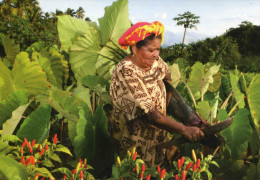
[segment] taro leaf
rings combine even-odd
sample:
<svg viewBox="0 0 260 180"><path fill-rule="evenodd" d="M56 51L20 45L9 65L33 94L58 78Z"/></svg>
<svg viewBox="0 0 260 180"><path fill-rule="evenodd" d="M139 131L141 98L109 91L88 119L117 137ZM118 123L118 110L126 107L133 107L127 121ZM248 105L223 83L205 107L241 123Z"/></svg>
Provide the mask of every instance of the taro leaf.
<svg viewBox="0 0 260 180"><path fill-rule="evenodd" d="M9 61L12 65L13 64L16 56L20 51L20 47L19 44L15 44L14 40L9 38L7 35L5 35L1 34L0 37L2 41L5 51L6 57Z"/></svg>
<svg viewBox="0 0 260 180"><path fill-rule="evenodd" d="M77 38L71 47L70 56L70 61L71 67L74 73L76 78L78 81L83 77L86 75L94 75L96 72L95 64L96 64L98 56L99 56L99 52L101 48L100 46L98 37L99 35L97 30L93 28L88 28L85 33L81 36Z"/></svg>
<svg viewBox="0 0 260 180"><path fill-rule="evenodd" d="M259 131L260 125L260 74L256 74L252 80L246 92L247 92L247 96L248 104L250 108L251 116L254 121L254 123L258 129Z"/></svg>
<svg viewBox="0 0 260 180"><path fill-rule="evenodd" d="M41 50L42 49L46 47L45 42L41 41L34 43L27 48L26 51L30 56L31 56L33 52L40 52Z"/></svg>
<svg viewBox="0 0 260 180"><path fill-rule="evenodd" d="M84 77L83 77L81 81L83 85L87 86L88 87L92 90L99 84L100 85L103 87L105 86L105 88L109 89L109 82L105 79L103 77L92 75L88 75Z"/></svg>
<svg viewBox="0 0 260 180"><path fill-rule="evenodd" d="M197 106L197 112L199 113L202 118L202 119L207 120L209 119L211 111L209 110L211 109L209 104L208 101L200 101Z"/></svg>
<svg viewBox="0 0 260 180"><path fill-rule="evenodd" d="M58 16L58 25L57 25L59 37L61 44L62 48L67 52L69 52L69 49L78 36L83 34L87 32L91 26L92 27L98 30L96 23L90 22L85 21L81 19L77 19L72 17L68 15L61 15L63 16Z"/></svg>
<svg viewBox="0 0 260 180"><path fill-rule="evenodd" d="M37 141L35 142L40 144L44 142L44 140L48 138L50 129L51 105L45 105L39 107L34 111L25 119L17 133L17 135L20 139L24 139L25 136L29 141L32 141L34 139Z"/></svg>
<svg viewBox="0 0 260 180"><path fill-rule="evenodd" d="M21 120L22 116L29 105L30 105L31 101L30 100L27 104L20 106L15 110L12 113L12 117L6 121L3 125L3 130L1 134L2 136L3 137L7 135L12 135L15 129L20 121Z"/></svg>
<svg viewBox="0 0 260 180"><path fill-rule="evenodd" d="M8 141L9 143L9 141L13 143L22 142L16 135L8 135L4 137L3 140L4 141Z"/></svg>
<svg viewBox="0 0 260 180"><path fill-rule="evenodd" d="M171 72L172 84L175 88L177 87L179 83L181 78L181 74L179 69L179 65L176 63L172 64L174 65L169 66L169 68Z"/></svg>
<svg viewBox="0 0 260 180"><path fill-rule="evenodd" d="M119 0L115 2L113 2L112 6L106 7L105 8L105 12L104 17L98 19L100 25L100 29L102 33L101 35L101 39L102 45L106 45L105 44L110 41L113 41L114 44L118 45L118 40L121 36L131 25L131 23L129 19L128 5L128 1L124 0Z"/></svg>
<svg viewBox="0 0 260 180"><path fill-rule="evenodd" d="M230 83L230 82L227 76L223 75L221 75L221 85L219 89L220 93L220 97L224 102L225 100L229 95L232 89Z"/></svg>
<svg viewBox="0 0 260 180"><path fill-rule="evenodd" d="M89 89L84 87L79 83L78 82L78 86L75 88L74 89L73 94L74 94L81 99L87 104L89 109L92 109L91 105L90 96L90 91Z"/></svg>
<svg viewBox="0 0 260 180"><path fill-rule="evenodd" d="M52 84L60 89L62 89L63 77L63 70L62 61L60 57L58 56L52 56L52 54L46 49L48 48L45 48L41 50L40 53L34 52L32 56L33 59L37 61L42 68L42 69L46 74L48 79Z"/></svg>
<svg viewBox="0 0 260 180"><path fill-rule="evenodd" d="M0 115L1 113L0 120L0 129L2 129L2 125L7 119L11 118L12 114L12 112L20 106L26 104L28 101L27 94L25 90L18 90L13 92L6 98L8 99L1 101L0 102Z"/></svg>
<svg viewBox="0 0 260 180"><path fill-rule="evenodd" d="M28 59L28 54L24 52L20 52L16 57L13 67L12 71L11 71L5 67L1 61L0 64L0 75L4 81L4 85L1 87L0 92L2 97L6 97L12 92L17 89L26 89L29 96L32 95L34 96L40 93L43 93L47 91L49 84L47 80L46 76L39 64L35 62L31 62L29 58Z"/></svg>
<svg viewBox="0 0 260 180"><path fill-rule="evenodd" d="M244 96L244 94L240 91L239 86L239 79L238 75L234 75L233 73L230 73L230 80L233 92L234 92L234 95L236 102L239 102L238 106L239 108L240 109L245 107L245 102L243 98Z"/></svg>
<svg viewBox="0 0 260 180"><path fill-rule="evenodd" d="M82 99L77 96L72 94L72 93L66 91L56 90L52 90L50 93L49 104L68 120L68 122L69 136L73 145L74 145L74 139L76 135L76 124L78 119L79 107L81 107L83 108L85 112L90 112L90 109L89 109L87 104Z"/></svg>
<svg viewBox="0 0 260 180"><path fill-rule="evenodd" d="M243 108L238 111L235 115L234 119L231 125L227 128L220 132L220 133L224 138L226 142L226 146L227 148L230 152L232 158L235 159L239 157L247 148L248 146L248 142L251 138L252 132L251 126L250 126L248 117L249 113L249 111L248 110ZM222 121L228 118L228 116L225 110L221 109L219 109L218 120Z"/></svg>
<svg viewBox="0 0 260 180"><path fill-rule="evenodd" d="M218 73L220 65L219 66L215 65L211 66L209 69L205 69L202 63L198 62L194 65L193 65L191 73L190 78L188 81L188 85L190 88L196 100L203 96L208 89L209 85L213 83L213 74L214 76L217 72ZM202 92L202 88L203 88L203 92ZM201 91L202 93L201 95Z"/></svg>
<svg viewBox="0 0 260 180"><path fill-rule="evenodd" d="M0 179L7 180L27 180L28 178L28 176L25 168L19 163L13 159L5 156L0 155Z"/></svg>
<svg viewBox="0 0 260 180"><path fill-rule="evenodd" d="M214 92L218 91L219 88L221 84L221 77L220 73L216 73L218 74L213 75L213 84L210 84L208 88L208 89L210 92Z"/></svg>
<svg viewBox="0 0 260 180"><path fill-rule="evenodd" d="M107 127L107 119L104 111L102 105L99 105L93 116L89 113L85 113L81 109L79 113L80 117L77 126L77 135L75 138L75 146L74 151L78 159L79 158L87 158L88 162L93 166L96 173L98 174L108 167L111 167L113 161L114 151L113 141L111 136L109 135Z"/></svg>

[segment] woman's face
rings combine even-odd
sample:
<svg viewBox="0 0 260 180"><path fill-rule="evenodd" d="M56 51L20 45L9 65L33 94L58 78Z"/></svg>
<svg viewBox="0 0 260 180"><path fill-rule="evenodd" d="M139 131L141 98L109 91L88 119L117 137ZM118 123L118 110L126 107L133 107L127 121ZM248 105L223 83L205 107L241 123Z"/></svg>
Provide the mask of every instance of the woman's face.
<svg viewBox="0 0 260 180"><path fill-rule="evenodd" d="M160 50L161 39L157 38L154 39L149 41L148 42L145 46L141 46L141 48L139 49L137 49L136 45L134 45L132 46L132 50L135 56L135 60L137 65L142 68L146 70L146 69L150 69L151 65L152 66L156 59L158 59Z"/></svg>

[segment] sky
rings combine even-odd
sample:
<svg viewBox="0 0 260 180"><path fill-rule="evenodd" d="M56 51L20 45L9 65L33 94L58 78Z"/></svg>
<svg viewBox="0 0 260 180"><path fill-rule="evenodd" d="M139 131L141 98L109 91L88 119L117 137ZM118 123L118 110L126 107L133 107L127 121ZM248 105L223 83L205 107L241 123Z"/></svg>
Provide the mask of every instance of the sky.
<svg viewBox="0 0 260 180"><path fill-rule="evenodd" d="M165 27L165 32L164 47L167 46L182 42L184 30L183 26L176 26L177 22L171 19L185 12L189 11L197 16L200 16L200 23L196 25L198 29L188 29L186 35L185 44L208 38L212 38L223 34L230 28L237 28L241 22L246 21L252 22L255 25L260 25L260 0L128 0L129 18L133 24L142 21L152 22L155 21L159 21L163 23ZM105 12L104 9L107 6L111 6L115 0L38 0L43 12L53 12L57 9L64 11L68 8L71 8L77 10L81 6L85 11L85 16L98 23L98 18L103 17Z"/></svg>

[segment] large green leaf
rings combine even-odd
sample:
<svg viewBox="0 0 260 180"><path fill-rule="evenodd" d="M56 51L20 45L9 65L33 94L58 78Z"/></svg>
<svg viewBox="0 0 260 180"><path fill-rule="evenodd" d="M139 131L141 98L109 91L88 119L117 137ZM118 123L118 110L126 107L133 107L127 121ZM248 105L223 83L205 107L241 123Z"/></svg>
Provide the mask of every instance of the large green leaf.
<svg viewBox="0 0 260 180"><path fill-rule="evenodd" d="M99 105L93 116L89 113L84 113L82 109L80 112L80 117L77 126L77 135L75 138L75 146L74 150L77 158L87 158L89 163L93 166L97 174L101 172L112 165L114 152L114 146L112 138L108 133L107 124L107 120L106 115L103 109L102 105Z"/></svg>
<svg viewBox="0 0 260 180"><path fill-rule="evenodd" d="M12 114L12 112L20 106L26 104L28 101L27 94L25 90L18 90L13 92L6 98L8 99L1 101L0 102L0 129L2 128L2 124L8 119L11 118Z"/></svg>
<svg viewBox="0 0 260 180"><path fill-rule="evenodd" d="M19 44L15 44L14 40L9 38L7 35L5 35L1 34L0 37L2 41L6 55L6 58L9 60L10 64L13 64L14 61L16 56L20 51L20 47Z"/></svg>
<svg viewBox="0 0 260 180"><path fill-rule="evenodd" d="M12 71L6 68L4 64L0 61L0 75L4 81L4 86L3 84L0 90L0 93L2 97L6 97L12 92L17 89L26 89L29 96L32 95L34 96L40 93L43 93L47 91L49 84L47 80L46 76L39 64L35 62L31 62L29 58L27 53L23 52L20 52L16 57L13 67Z"/></svg>
<svg viewBox="0 0 260 180"><path fill-rule="evenodd" d="M35 142L40 144L44 142L44 140L48 138L50 129L51 105L45 105L39 107L34 111L25 119L17 133L17 135L20 139L24 139L25 136L29 141L32 141L34 139L37 141Z"/></svg>
<svg viewBox="0 0 260 180"><path fill-rule="evenodd" d="M175 88L177 87L179 83L181 78L181 74L179 69L179 65L176 63L172 64L174 65L169 66L169 68L171 72L172 84Z"/></svg>
<svg viewBox="0 0 260 180"><path fill-rule="evenodd" d="M22 117L22 116L29 105L30 105L31 101L30 100L27 104L19 106L17 109L12 112L12 117L6 121L3 125L3 129L2 134L1 132L2 137L9 135L12 135L15 129L20 121Z"/></svg>
<svg viewBox="0 0 260 180"><path fill-rule="evenodd" d="M60 41L63 49L67 52L69 52L69 49L74 41L75 41L78 36L83 34L87 32L89 29L89 27L93 27L96 29L98 29L96 23L90 22L85 21L81 19L73 18L71 16L67 15L61 15L63 16L58 16L58 25L57 25L59 36Z"/></svg>
<svg viewBox="0 0 260 180"><path fill-rule="evenodd" d="M211 108L208 102L209 101L200 101L197 106L197 111L200 115L202 118L202 119L207 120L209 119L211 111Z"/></svg>
<svg viewBox="0 0 260 180"><path fill-rule="evenodd" d="M96 64L98 56L99 56L99 52L101 48L100 46L98 37L99 35L97 30L93 28L88 28L85 33L81 36L77 38L74 43L71 47L70 57L70 61L71 67L78 81L83 77L86 75L94 75L96 72L95 64Z"/></svg>
<svg viewBox="0 0 260 180"><path fill-rule="evenodd" d="M26 170L22 165L13 159L5 156L0 155L0 179L7 180L27 180L28 178L28 174L27 176Z"/></svg>
<svg viewBox="0 0 260 180"><path fill-rule="evenodd" d="M76 135L76 125L78 120L79 112L79 108L81 107L83 108L85 112L91 112L87 104L84 100L83 100L77 96L71 93L66 91L56 90L52 90L50 93L50 97L49 102L51 106L55 109L63 116L68 120L69 136L71 140L71 141L74 145L74 138Z"/></svg>
<svg viewBox="0 0 260 180"><path fill-rule="evenodd" d="M198 62L193 65L190 77L188 81L188 85L190 88L196 100L197 99L198 99L205 94L208 89L209 85L214 83L213 76L217 73L218 73L220 65L219 66L215 65L212 66L208 68L204 68L203 64L199 62Z"/></svg>
<svg viewBox="0 0 260 180"><path fill-rule="evenodd" d="M47 50L49 49L45 48L41 50L40 53L34 52L33 53L32 58L37 61L42 68L43 70L46 74L49 81L55 86L61 89L62 89L63 77L63 70L62 61L60 57L58 56L52 56L52 54Z"/></svg>
<svg viewBox="0 0 260 180"><path fill-rule="evenodd" d="M230 80L233 92L234 92L234 97L237 103L238 102L239 102L238 106L240 109L245 107L245 103L243 98L244 96L244 94L240 91L239 84L239 79L238 75L236 75L232 73L230 73Z"/></svg>
<svg viewBox="0 0 260 180"><path fill-rule="evenodd" d="M250 112L246 109L240 109L235 115L233 122L231 125L220 133L224 138L226 142L226 146L229 150L231 154L231 157L234 159L238 158L247 148L248 146L248 142L251 138L252 132L251 126L250 126L248 117L249 113ZM218 119L221 121L228 118L228 116L225 110L223 109L219 109Z"/></svg>
<svg viewBox="0 0 260 180"><path fill-rule="evenodd" d="M99 19L100 29L102 33L101 35L101 39L102 45L105 45L107 42L112 41L116 44L118 45L118 40L121 36L131 25L131 23L129 19L128 5L128 1L126 0L119 0L115 2L113 2L112 6L110 6L105 8L105 13L104 17L100 18Z"/></svg>
<svg viewBox="0 0 260 180"><path fill-rule="evenodd" d="M256 74L252 80L246 92L247 92L247 96L248 104L250 108L251 116L254 121L254 123L259 130L260 124L260 74Z"/></svg>

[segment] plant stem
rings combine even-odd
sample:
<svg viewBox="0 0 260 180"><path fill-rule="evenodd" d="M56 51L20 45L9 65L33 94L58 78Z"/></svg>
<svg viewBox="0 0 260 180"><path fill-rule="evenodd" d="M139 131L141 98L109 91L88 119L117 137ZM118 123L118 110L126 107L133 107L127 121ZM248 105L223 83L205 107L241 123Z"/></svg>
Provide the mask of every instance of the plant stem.
<svg viewBox="0 0 260 180"><path fill-rule="evenodd" d="M239 100L230 111L228 114L230 116L236 108L241 101L247 97L245 96Z"/></svg>
<svg viewBox="0 0 260 180"><path fill-rule="evenodd" d="M63 144L63 127L64 123L64 119L63 117L60 121L60 143Z"/></svg>
<svg viewBox="0 0 260 180"><path fill-rule="evenodd" d="M95 110L95 92L93 90L93 95L92 99L93 97L92 101L93 99L92 106L92 114L94 114Z"/></svg>
<svg viewBox="0 0 260 180"><path fill-rule="evenodd" d="M228 102L233 93L233 91L232 89L229 95L222 105L221 108L221 109L225 109Z"/></svg>
<svg viewBox="0 0 260 180"><path fill-rule="evenodd" d="M193 94L190 89L186 82L181 78L179 79L184 83L188 90L190 94L190 95L192 98L195 108L196 108L197 105L196 104L195 98L194 98Z"/></svg>

